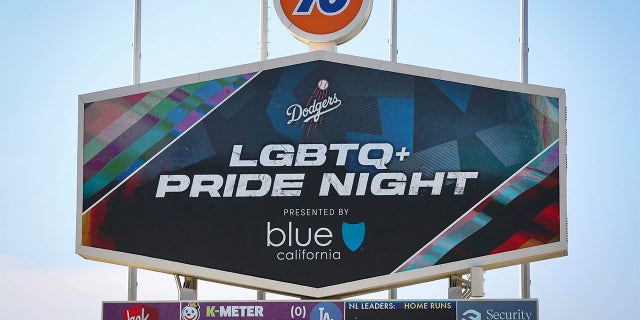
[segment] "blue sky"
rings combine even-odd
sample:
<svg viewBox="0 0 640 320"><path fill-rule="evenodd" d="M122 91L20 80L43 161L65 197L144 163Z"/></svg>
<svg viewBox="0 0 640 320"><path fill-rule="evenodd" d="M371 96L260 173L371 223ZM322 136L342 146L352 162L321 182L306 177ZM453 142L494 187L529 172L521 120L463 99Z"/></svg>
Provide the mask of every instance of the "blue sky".
<svg viewBox="0 0 640 320"><path fill-rule="evenodd" d="M87 260L75 255L77 116L77 95L131 84L132 1L1 1L0 6L0 82L2 90L3 136L0 177L0 318L16 317L19 309L23 319L41 319L44 311L49 318L84 319L99 318L101 300L126 300L126 268ZM568 116L568 186L569 256L532 264L532 296L540 299L541 319L619 319L628 317L638 303L640 252L638 248L640 220L634 207L639 158L640 81L640 3L636 0L612 1L529 1L529 83L566 88ZM512 81L519 81L519 0L420 1L401 0L398 6L398 62ZM142 11L142 82L146 82L258 61L258 1L144 1ZM338 48L338 52L387 61L388 1L376 0L370 21L359 36ZM269 59L306 52L307 47L289 35L271 9L269 29ZM517 298L519 268L513 267L486 272L486 298ZM141 270L139 296L141 300L175 299L177 295L173 277ZM200 282L199 299L254 299L255 291ZM447 293L445 280L398 289L401 299L445 298ZM366 296L373 299L387 296L385 292ZM268 294L269 299L283 298Z"/></svg>

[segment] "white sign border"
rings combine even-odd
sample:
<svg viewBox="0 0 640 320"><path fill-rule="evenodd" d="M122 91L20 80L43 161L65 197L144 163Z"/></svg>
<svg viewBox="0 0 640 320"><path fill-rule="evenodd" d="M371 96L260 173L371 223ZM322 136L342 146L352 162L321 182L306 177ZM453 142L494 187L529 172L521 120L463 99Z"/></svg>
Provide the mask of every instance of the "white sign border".
<svg viewBox="0 0 640 320"><path fill-rule="evenodd" d="M78 99L78 124L76 253L87 259L140 268L172 274L188 275L201 279L248 288L303 297L318 298L340 298L445 278L454 273L466 272L472 267L482 267L487 270L568 255L567 203L566 122L566 95L564 89L494 79L446 71L365 58L324 51L312 52L238 66L188 75L157 81L80 95ZM156 90L247 73L256 72L319 60L338 63L448 81L501 90L505 90L559 98L560 156L560 238L558 242L496 254L380 276L318 288L311 287L207 268L139 255L91 247L82 245L82 195L83 165L82 156L84 127L83 109L86 103Z"/></svg>

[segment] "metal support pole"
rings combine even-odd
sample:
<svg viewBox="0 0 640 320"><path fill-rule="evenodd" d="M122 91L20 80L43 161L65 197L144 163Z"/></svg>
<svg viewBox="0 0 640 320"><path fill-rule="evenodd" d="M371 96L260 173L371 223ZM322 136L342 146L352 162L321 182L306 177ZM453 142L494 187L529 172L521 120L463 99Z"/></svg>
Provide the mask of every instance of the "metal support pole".
<svg viewBox="0 0 640 320"><path fill-rule="evenodd" d="M140 75L141 53L141 0L134 0L134 21L133 38L133 42L132 65L133 65L132 72L132 81L134 85L140 84Z"/></svg>
<svg viewBox="0 0 640 320"><path fill-rule="evenodd" d="M470 291L469 293L470 297L479 298L484 296L484 269L481 267L472 267L470 270Z"/></svg>
<svg viewBox="0 0 640 320"><path fill-rule="evenodd" d="M137 268L133 267L129 267L128 270L128 296L127 300L130 301L136 301L137 299Z"/></svg>
<svg viewBox="0 0 640 320"><path fill-rule="evenodd" d="M529 50L528 43L528 0L521 0L521 10L520 33L520 81L523 83L528 83L528 54Z"/></svg>
<svg viewBox="0 0 640 320"><path fill-rule="evenodd" d="M397 298L397 288L393 288L388 290L388 299L392 300L396 300Z"/></svg>
<svg viewBox="0 0 640 320"><path fill-rule="evenodd" d="M397 55L398 51L397 44L397 0L390 0L390 12L389 35L389 60L392 62L397 62Z"/></svg>
<svg viewBox="0 0 640 320"><path fill-rule="evenodd" d="M260 0L260 24L259 47L259 61L263 61L268 59L268 0ZM266 300L266 292L261 290L257 290L257 300Z"/></svg>
<svg viewBox="0 0 640 320"><path fill-rule="evenodd" d="M389 31L389 60L394 63L397 62L397 8L397 0L390 0ZM388 290L388 299L393 300L397 299L397 288L393 288Z"/></svg>
<svg viewBox="0 0 640 320"><path fill-rule="evenodd" d="M134 85L140 84L141 47L140 49L141 37L141 0L133 0L134 4L133 39L132 68L132 81ZM128 301L137 301L137 268L133 267L128 267Z"/></svg>
<svg viewBox="0 0 640 320"><path fill-rule="evenodd" d="M461 275L451 275L449 278L448 299L463 299L462 286L462 281L461 283L462 278Z"/></svg>
<svg viewBox="0 0 640 320"><path fill-rule="evenodd" d="M180 297L181 300L197 300L197 279L193 277L185 276L184 282L183 285L183 289L181 290Z"/></svg>
<svg viewBox="0 0 640 320"><path fill-rule="evenodd" d="M178 274L174 275L177 287L179 294L179 300L197 300L197 279L193 277L188 276L184 276L184 282L181 284L180 277Z"/></svg>
<svg viewBox="0 0 640 320"><path fill-rule="evenodd" d="M528 44L528 0L521 0L521 13L520 36L520 81L523 83L528 83L528 53L529 49ZM530 263L521 264L520 273L520 298L527 299L531 297L530 290L531 285L530 268Z"/></svg>
<svg viewBox="0 0 640 320"><path fill-rule="evenodd" d="M520 298L524 299L528 299L531 297L530 290L531 283L530 270L530 265L529 263L525 263L521 265L520 274Z"/></svg>
<svg viewBox="0 0 640 320"><path fill-rule="evenodd" d="M259 48L259 61L263 61L268 59L268 0L260 0L260 25Z"/></svg>
<svg viewBox="0 0 640 320"><path fill-rule="evenodd" d="M337 44L334 42L309 42L308 45L309 49L309 52L319 50L333 52L337 52Z"/></svg>

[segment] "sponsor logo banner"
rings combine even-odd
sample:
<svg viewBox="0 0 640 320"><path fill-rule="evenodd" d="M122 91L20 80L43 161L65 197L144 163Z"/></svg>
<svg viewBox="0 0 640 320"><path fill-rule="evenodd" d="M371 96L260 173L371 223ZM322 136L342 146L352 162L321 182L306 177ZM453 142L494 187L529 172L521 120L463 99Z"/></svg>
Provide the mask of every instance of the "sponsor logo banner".
<svg viewBox="0 0 640 320"><path fill-rule="evenodd" d="M127 316L126 320L194 320L215 319L222 320L245 319L268 319L272 320L285 319L344 320L344 304L340 302L333 302L327 301L317 302L268 302L226 301L222 302L216 301L181 301L177 302L131 303L127 302L104 302L102 319L107 320L115 319L120 320Z"/></svg>
<svg viewBox="0 0 640 320"><path fill-rule="evenodd" d="M534 300L522 300L500 301L486 301L480 300L472 301L460 300L457 305L457 320L531 320L538 319L538 303Z"/></svg>
<svg viewBox="0 0 640 320"><path fill-rule="evenodd" d="M102 310L102 319L127 320L159 320L168 319L168 315L173 315L172 320L179 319L179 315L180 311L178 302L166 303L168 302L104 302Z"/></svg>
<svg viewBox="0 0 640 320"><path fill-rule="evenodd" d="M217 319L222 320L245 319L295 320L364 320L368 319L387 320L403 319L461 320L538 320L538 300L381 300L355 301L240 301L188 301L140 303L122 302L104 302L102 319L153 320L192 320Z"/></svg>

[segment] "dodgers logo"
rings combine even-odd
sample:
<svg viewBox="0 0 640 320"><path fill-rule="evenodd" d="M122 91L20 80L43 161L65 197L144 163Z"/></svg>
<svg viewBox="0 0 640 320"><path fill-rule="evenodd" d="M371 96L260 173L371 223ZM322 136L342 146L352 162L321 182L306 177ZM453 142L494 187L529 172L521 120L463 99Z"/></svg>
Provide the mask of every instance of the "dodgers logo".
<svg viewBox="0 0 640 320"><path fill-rule="evenodd" d="M347 41L353 37L363 28L367 21L371 12L373 0L274 0L274 7L281 21L295 37L305 43L314 42L335 42L339 44Z"/></svg>
<svg viewBox="0 0 640 320"><path fill-rule="evenodd" d="M342 320L342 314L343 312L336 304L328 302L323 302L316 305L311 312L309 319L314 320Z"/></svg>
<svg viewBox="0 0 640 320"><path fill-rule="evenodd" d="M311 121L315 123L319 122L323 114L328 113L338 108L342 105L342 101L338 97L336 93L330 94L328 92L329 82L322 78L318 83L316 88L304 106L299 104L294 104L288 107L285 114L289 117L287 124L295 123L301 120L306 123Z"/></svg>
<svg viewBox="0 0 640 320"><path fill-rule="evenodd" d="M293 104L286 109L286 115L288 118L287 124L296 127L301 123L303 128L307 125L307 138L313 123L313 128L317 128L322 121L323 115L342 107L342 101L335 92L331 94L328 90L330 83L325 79L320 79L317 84L315 89L305 105Z"/></svg>
<svg viewBox="0 0 640 320"><path fill-rule="evenodd" d="M359 249L362 244L363 243L366 231L365 223L361 222L356 224L352 224L343 222L342 227L342 237L345 244L352 252L354 252Z"/></svg>

